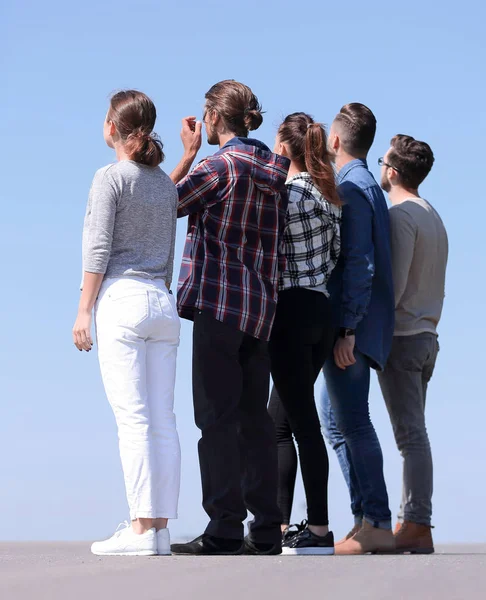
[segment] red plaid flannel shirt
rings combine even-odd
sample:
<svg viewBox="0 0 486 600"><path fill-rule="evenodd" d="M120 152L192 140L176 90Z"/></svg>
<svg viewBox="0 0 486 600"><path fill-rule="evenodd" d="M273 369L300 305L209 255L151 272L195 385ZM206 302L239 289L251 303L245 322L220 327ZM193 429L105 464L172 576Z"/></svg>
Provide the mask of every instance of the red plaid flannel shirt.
<svg viewBox="0 0 486 600"><path fill-rule="evenodd" d="M287 199L285 183L289 166L288 159L274 154L261 142L244 138L234 138L217 153L199 163L191 173L178 184L179 200L178 217L189 216L188 229L178 288L178 305L181 318L193 319L194 309L211 312L215 319L226 323L258 339L269 340L277 302L279 270L285 269L285 259L280 249L286 220Z"/></svg>

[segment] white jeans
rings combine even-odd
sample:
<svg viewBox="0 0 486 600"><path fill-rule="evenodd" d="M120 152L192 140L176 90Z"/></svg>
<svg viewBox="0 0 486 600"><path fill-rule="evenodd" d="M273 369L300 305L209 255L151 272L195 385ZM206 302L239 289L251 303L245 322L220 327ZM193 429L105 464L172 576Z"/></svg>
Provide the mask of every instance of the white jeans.
<svg viewBox="0 0 486 600"><path fill-rule="evenodd" d="M95 311L96 327L101 371L106 393L114 412L118 428L120 452L131 519L142 518L176 518L180 484L180 446L173 409L177 350L179 343L180 323L174 298L168 291L163 280L144 280L132 278L106 279L101 288Z"/></svg>

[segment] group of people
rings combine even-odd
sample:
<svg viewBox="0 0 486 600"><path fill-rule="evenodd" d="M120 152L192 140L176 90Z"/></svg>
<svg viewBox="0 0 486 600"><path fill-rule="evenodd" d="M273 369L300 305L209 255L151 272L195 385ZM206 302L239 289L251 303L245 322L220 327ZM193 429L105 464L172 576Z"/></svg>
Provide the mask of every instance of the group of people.
<svg viewBox="0 0 486 600"><path fill-rule="evenodd" d="M438 213L417 191L435 161L429 144L397 134L381 160L381 186L368 169L367 156L375 138L376 120L370 108L356 102L342 107L327 133L323 125L304 112L289 114L278 128L274 150L249 136L263 121L261 104L248 86L230 79L215 84L206 95L203 120L187 116L182 123L183 157L169 177L159 166L164 158L162 143L153 132L157 109L145 94L131 90L114 94L103 125L105 142L116 151L117 162L97 171L90 190L83 235L83 285L73 336L77 349L88 352L93 348L92 319L93 310L102 379L118 425L120 451L131 519L108 540L92 544L92 552L101 555L203 554L207 555L354 554L434 551L431 532L432 458L425 422L426 391L438 355L437 326L442 312L448 247L446 231ZM174 390L181 317L193 321L192 379L195 422L201 433L199 448L203 506L210 519L204 534L189 543L171 544L167 523L177 517L181 456L174 412ZM370 369L376 370L403 462L403 498L395 531L392 526L380 444L369 416ZM335 543L328 516L328 459L325 437L336 452L350 495L354 526L342 540ZM171 293L177 218L188 216L188 229L176 300ZM308 517L298 526L290 522L299 455ZM220 150L192 167L202 142L203 123L209 143ZM325 382L323 395L316 399L313 388L322 370ZM244 536L247 511L254 515ZM383 190L393 205L388 209Z"/></svg>

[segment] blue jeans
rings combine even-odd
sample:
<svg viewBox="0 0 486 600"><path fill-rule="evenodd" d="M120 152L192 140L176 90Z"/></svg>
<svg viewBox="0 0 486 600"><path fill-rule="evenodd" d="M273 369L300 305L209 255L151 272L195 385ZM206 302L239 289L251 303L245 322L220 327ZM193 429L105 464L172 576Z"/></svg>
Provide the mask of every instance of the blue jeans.
<svg viewBox="0 0 486 600"><path fill-rule="evenodd" d="M325 390L317 403L323 434L335 450L350 493L352 512L356 519L363 517L376 527L391 528L391 515L383 470L383 458L380 444L370 418L368 401L370 382L370 367L368 359L355 349L356 363L343 371L336 366L332 355L324 365Z"/></svg>

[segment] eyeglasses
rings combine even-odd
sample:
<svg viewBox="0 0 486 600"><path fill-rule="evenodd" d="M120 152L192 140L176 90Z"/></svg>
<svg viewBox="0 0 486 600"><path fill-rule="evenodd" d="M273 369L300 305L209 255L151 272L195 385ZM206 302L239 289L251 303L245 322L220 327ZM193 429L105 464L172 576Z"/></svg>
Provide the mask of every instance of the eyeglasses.
<svg viewBox="0 0 486 600"><path fill-rule="evenodd" d="M401 171L388 163L385 162L383 157L382 157L378 159L378 164L380 167L384 166L394 169L397 173L401 173Z"/></svg>

